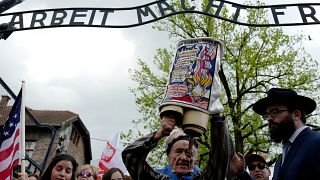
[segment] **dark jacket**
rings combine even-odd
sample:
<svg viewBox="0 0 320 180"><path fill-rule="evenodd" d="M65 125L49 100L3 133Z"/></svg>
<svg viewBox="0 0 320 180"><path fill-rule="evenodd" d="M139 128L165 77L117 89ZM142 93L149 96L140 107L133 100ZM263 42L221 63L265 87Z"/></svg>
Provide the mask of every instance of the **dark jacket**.
<svg viewBox="0 0 320 180"><path fill-rule="evenodd" d="M298 135L291 145L289 150L281 167L282 160L282 156L280 156L276 163L274 170L273 180L320 180L320 133L312 131L310 128L306 128Z"/></svg>

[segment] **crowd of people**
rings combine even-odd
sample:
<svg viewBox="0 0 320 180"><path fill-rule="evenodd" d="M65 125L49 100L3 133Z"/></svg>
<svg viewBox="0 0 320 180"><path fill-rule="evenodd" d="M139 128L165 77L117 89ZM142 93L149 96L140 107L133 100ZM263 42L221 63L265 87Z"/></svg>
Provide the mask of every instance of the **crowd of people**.
<svg viewBox="0 0 320 180"><path fill-rule="evenodd" d="M264 157L258 154L250 154L245 156L239 153L234 152L233 144L224 118L218 117L212 117L210 122L213 130L210 134L211 141L216 143L211 146L206 168L202 170L195 164L197 155L198 143L195 139L185 134L182 130L176 129L175 116L167 114L161 117L161 124L158 130L143 137L135 141L123 150L122 157L130 176L124 175L122 171L115 167L110 169L104 173L102 180L122 180L126 179L141 180L187 180L196 179L203 180L216 179L220 180L229 177L240 180L269 180L271 177L271 171ZM283 144L283 152L278 159L275 165L272 180L297 180L306 179L315 180L320 179L320 134L306 126L306 117L314 111L316 107L315 101L304 96L299 95L294 91L289 89L273 88L268 91L267 97L258 100L253 106L253 111L260 115L268 122L270 138L274 142ZM84 165L77 170L77 162L71 155L65 154L59 154L54 157L41 176L19 174L19 180L32 180L36 179L45 180L54 180L58 179L71 180L96 180L98 176L97 168L91 165ZM168 164L165 167L156 169L149 165L146 158L151 150L155 148L160 140L164 140Z"/></svg>
<svg viewBox="0 0 320 180"><path fill-rule="evenodd" d="M86 164L80 167L78 171L76 171L78 165L75 159L71 155L67 154L59 154L54 157L40 177L34 174L30 174L18 173L19 177L18 180L98 180L98 168L92 165ZM101 180L129 180L129 177L124 175L120 169L113 167L115 168L111 168L104 173Z"/></svg>

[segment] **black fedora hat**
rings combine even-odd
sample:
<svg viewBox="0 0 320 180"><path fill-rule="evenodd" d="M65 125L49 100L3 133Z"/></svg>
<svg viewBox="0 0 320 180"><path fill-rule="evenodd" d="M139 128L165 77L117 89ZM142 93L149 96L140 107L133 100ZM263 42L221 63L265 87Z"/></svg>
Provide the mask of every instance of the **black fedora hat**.
<svg viewBox="0 0 320 180"><path fill-rule="evenodd" d="M267 97L264 98L259 100L253 105L253 109L257 114L264 115L266 110L267 106L273 104L277 104L292 105L297 108L305 111L306 115L311 113L315 110L316 106L316 102L313 100L307 97L299 95L294 91L289 89L277 88L271 88L267 93Z"/></svg>

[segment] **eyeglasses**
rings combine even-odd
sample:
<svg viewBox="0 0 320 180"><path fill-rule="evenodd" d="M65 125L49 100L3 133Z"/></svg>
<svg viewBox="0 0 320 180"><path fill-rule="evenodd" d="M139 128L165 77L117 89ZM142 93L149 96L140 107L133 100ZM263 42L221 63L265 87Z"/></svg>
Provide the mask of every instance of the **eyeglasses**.
<svg viewBox="0 0 320 180"><path fill-rule="evenodd" d="M84 177L89 177L94 176L89 172L85 171L81 171L79 174L79 176Z"/></svg>
<svg viewBox="0 0 320 180"><path fill-rule="evenodd" d="M249 164L248 167L249 171L254 171L257 166L259 168L257 169L264 170L262 169L267 168L267 165L264 163L258 163L256 164Z"/></svg>
<svg viewBox="0 0 320 180"><path fill-rule="evenodd" d="M289 110L287 109L282 110L275 108L277 109L272 109L268 114L267 112L263 115L262 116L263 119L266 120L268 119L269 115L274 118L275 117L279 114L283 112L288 111L289 113Z"/></svg>

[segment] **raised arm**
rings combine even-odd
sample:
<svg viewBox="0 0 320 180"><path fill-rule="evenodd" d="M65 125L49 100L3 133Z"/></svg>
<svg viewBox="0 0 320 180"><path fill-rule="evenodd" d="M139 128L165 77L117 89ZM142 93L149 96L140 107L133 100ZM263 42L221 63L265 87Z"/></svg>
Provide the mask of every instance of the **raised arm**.
<svg viewBox="0 0 320 180"><path fill-rule="evenodd" d="M123 161L127 169L131 176L135 180L161 180L168 179L168 177L155 171L147 162L146 159L150 151L157 145L158 141L164 137L168 136L175 126L175 122L174 117L166 116L162 116L162 122L159 128L156 132L150 134L137 140L131 144L123 150L122 155Z"/></svg>
<svg viewBox="0 0 320 180"><path fill-rule="evenodd" d="M209 154L209 158L207 162L206 171L207 179L210 180L224 180L227 175L230 161L234 153L233 143L232 142L224 116L212 115L210 118L211 125L210 134L211 141L210 142L211 147L210 150Z"/></svg>

